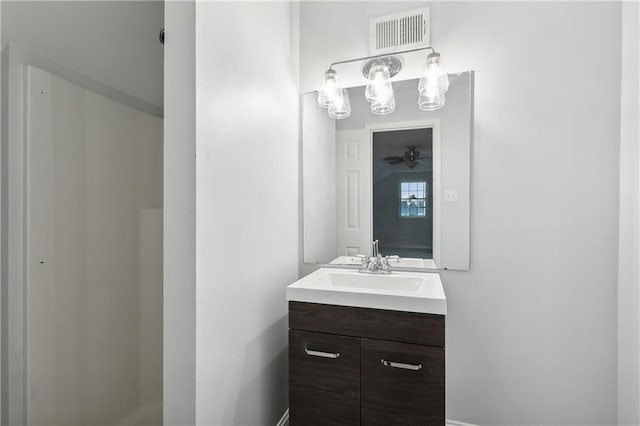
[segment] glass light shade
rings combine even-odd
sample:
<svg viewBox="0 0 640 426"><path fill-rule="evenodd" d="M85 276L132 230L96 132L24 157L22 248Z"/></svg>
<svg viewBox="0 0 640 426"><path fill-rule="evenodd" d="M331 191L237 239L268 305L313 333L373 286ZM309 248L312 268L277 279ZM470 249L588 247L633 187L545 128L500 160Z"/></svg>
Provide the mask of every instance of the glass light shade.
<svg viewBox="0 0 640 426"><path fill-rule="evenodd" d="M389 98L381 100L375 100L371 105L371 109L372 113L378 115L382 115L389 114L395 111L396 104L395 101L395 97L393 95Z"/></svg>
<svg viewBox="0 0 640 426"><path fill-rule="evenodd" d="M431 97L419 95L418 104L420 110L427 111L433 111L441 109L445 104L446 99L444 94L438 95Z"/></svg>
<svg viewBox="0 0 640 426"><path fill-rule="evenodd" d="M329 69L325 74L325 83L323 88L319 91L318 96L318 103L320 107L327 108L339 97L340 93L340 89L338 86L337 77L337 73L333 70Z"/></svg>
<svg viewBox="0 0 640 426"><path fill-rule="evenodd" d="M379 64L371 67L368 74L369 83L367 85L365 91L365 97L368 101L373 102L377 101L380 102L384 102L393 96L393 89L390 81L390 74L388 66L384 64Z"/></svg>
<svg viewBox="0 0 640 426"><path fill-rule="evenodd" d="M419 82L419 88L418 88L420 95L430 97L432 98L447 92L449 87L449 79L439 54L434 52L428 56L423 72Z"/></svg>
<svg viewBox="0 0 640 426"><path fill-rule="evenodd" d="M351 107L348 92L346 89L339 89L338 94L328 108L328 113L330 118L335 119L343 119L349 117L351 113Z"/></svg>

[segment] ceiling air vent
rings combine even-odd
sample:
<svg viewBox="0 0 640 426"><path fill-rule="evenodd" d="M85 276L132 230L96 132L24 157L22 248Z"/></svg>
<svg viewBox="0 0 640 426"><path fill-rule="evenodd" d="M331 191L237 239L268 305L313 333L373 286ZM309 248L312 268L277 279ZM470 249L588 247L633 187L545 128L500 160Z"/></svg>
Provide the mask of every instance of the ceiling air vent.
<svg viewBox="0 0 640 426"><path fill-rule="evenodd" d="M417 48L425 47L429 47L430 43L430 27L429 8L427 7L370 19L370 55L390 53Z"/></svg>

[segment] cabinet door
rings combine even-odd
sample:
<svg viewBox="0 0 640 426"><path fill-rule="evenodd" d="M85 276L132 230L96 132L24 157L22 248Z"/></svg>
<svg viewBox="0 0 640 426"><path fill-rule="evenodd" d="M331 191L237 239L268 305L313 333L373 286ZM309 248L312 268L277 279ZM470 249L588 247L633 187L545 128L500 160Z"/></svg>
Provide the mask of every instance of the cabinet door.
<svg viewBox="0 0 640 426"><path fill-rule="evenodd" d="M320 333L289 330L289 339L290 425L295 426L336 425L360 425L360 339Z"/></svg>
<svg viewBox="0 0 640 426"><path fill-rule="evenodd" d="M362 367L361 373L362 425L390 425L443 426L445 422L445 371L444 348L425 346L367 339L362 339L361 361Z"/></svg>

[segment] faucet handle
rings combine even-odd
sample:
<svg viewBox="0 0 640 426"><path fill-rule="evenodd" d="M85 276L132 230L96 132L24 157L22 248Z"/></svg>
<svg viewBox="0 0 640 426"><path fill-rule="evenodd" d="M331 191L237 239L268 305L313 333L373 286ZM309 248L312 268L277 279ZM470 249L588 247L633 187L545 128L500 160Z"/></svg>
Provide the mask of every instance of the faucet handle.
<svg viewBox="0 0 640 426"><path fill-rule="evenodd" d="M360 267L359 268L359 272L368 272L371 265L371 258L368 256L362 256L361 259ZM357 256L360 257L360 255Z"/></svg>
<svg viewBox="0 0 640 426"><path fill-rule="evenodd" d="M391 273L391 267L389 261L389 256L386 256L381 258L381 269L383 272L383 273L387 274Z"/></svg>

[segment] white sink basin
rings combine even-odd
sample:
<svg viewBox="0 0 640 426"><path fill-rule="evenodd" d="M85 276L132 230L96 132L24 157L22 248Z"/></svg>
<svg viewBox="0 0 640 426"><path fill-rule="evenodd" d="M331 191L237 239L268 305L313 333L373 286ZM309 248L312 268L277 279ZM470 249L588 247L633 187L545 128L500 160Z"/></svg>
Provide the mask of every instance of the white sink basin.
<svg viewBox="0 0 640 426"><path fill-rule="evenodd" d="M446 315L446 300L439 274L435 273L402 272L396 271L389 275L360 274L357 270L347 269L321 268L287 287L287 301L293 301L328 304L435 314Z"/></svg>
<svg viewBox="0 0 640 426"><path fill-rule="evenodd" d="M338 272L334 272L322 273L318 280L328 281L324 284L330 287L334 287L380 291L417 293L421 287L423 279L420 277L410 277L399 275L375 275L346 273L342 271Z"/></svg>

